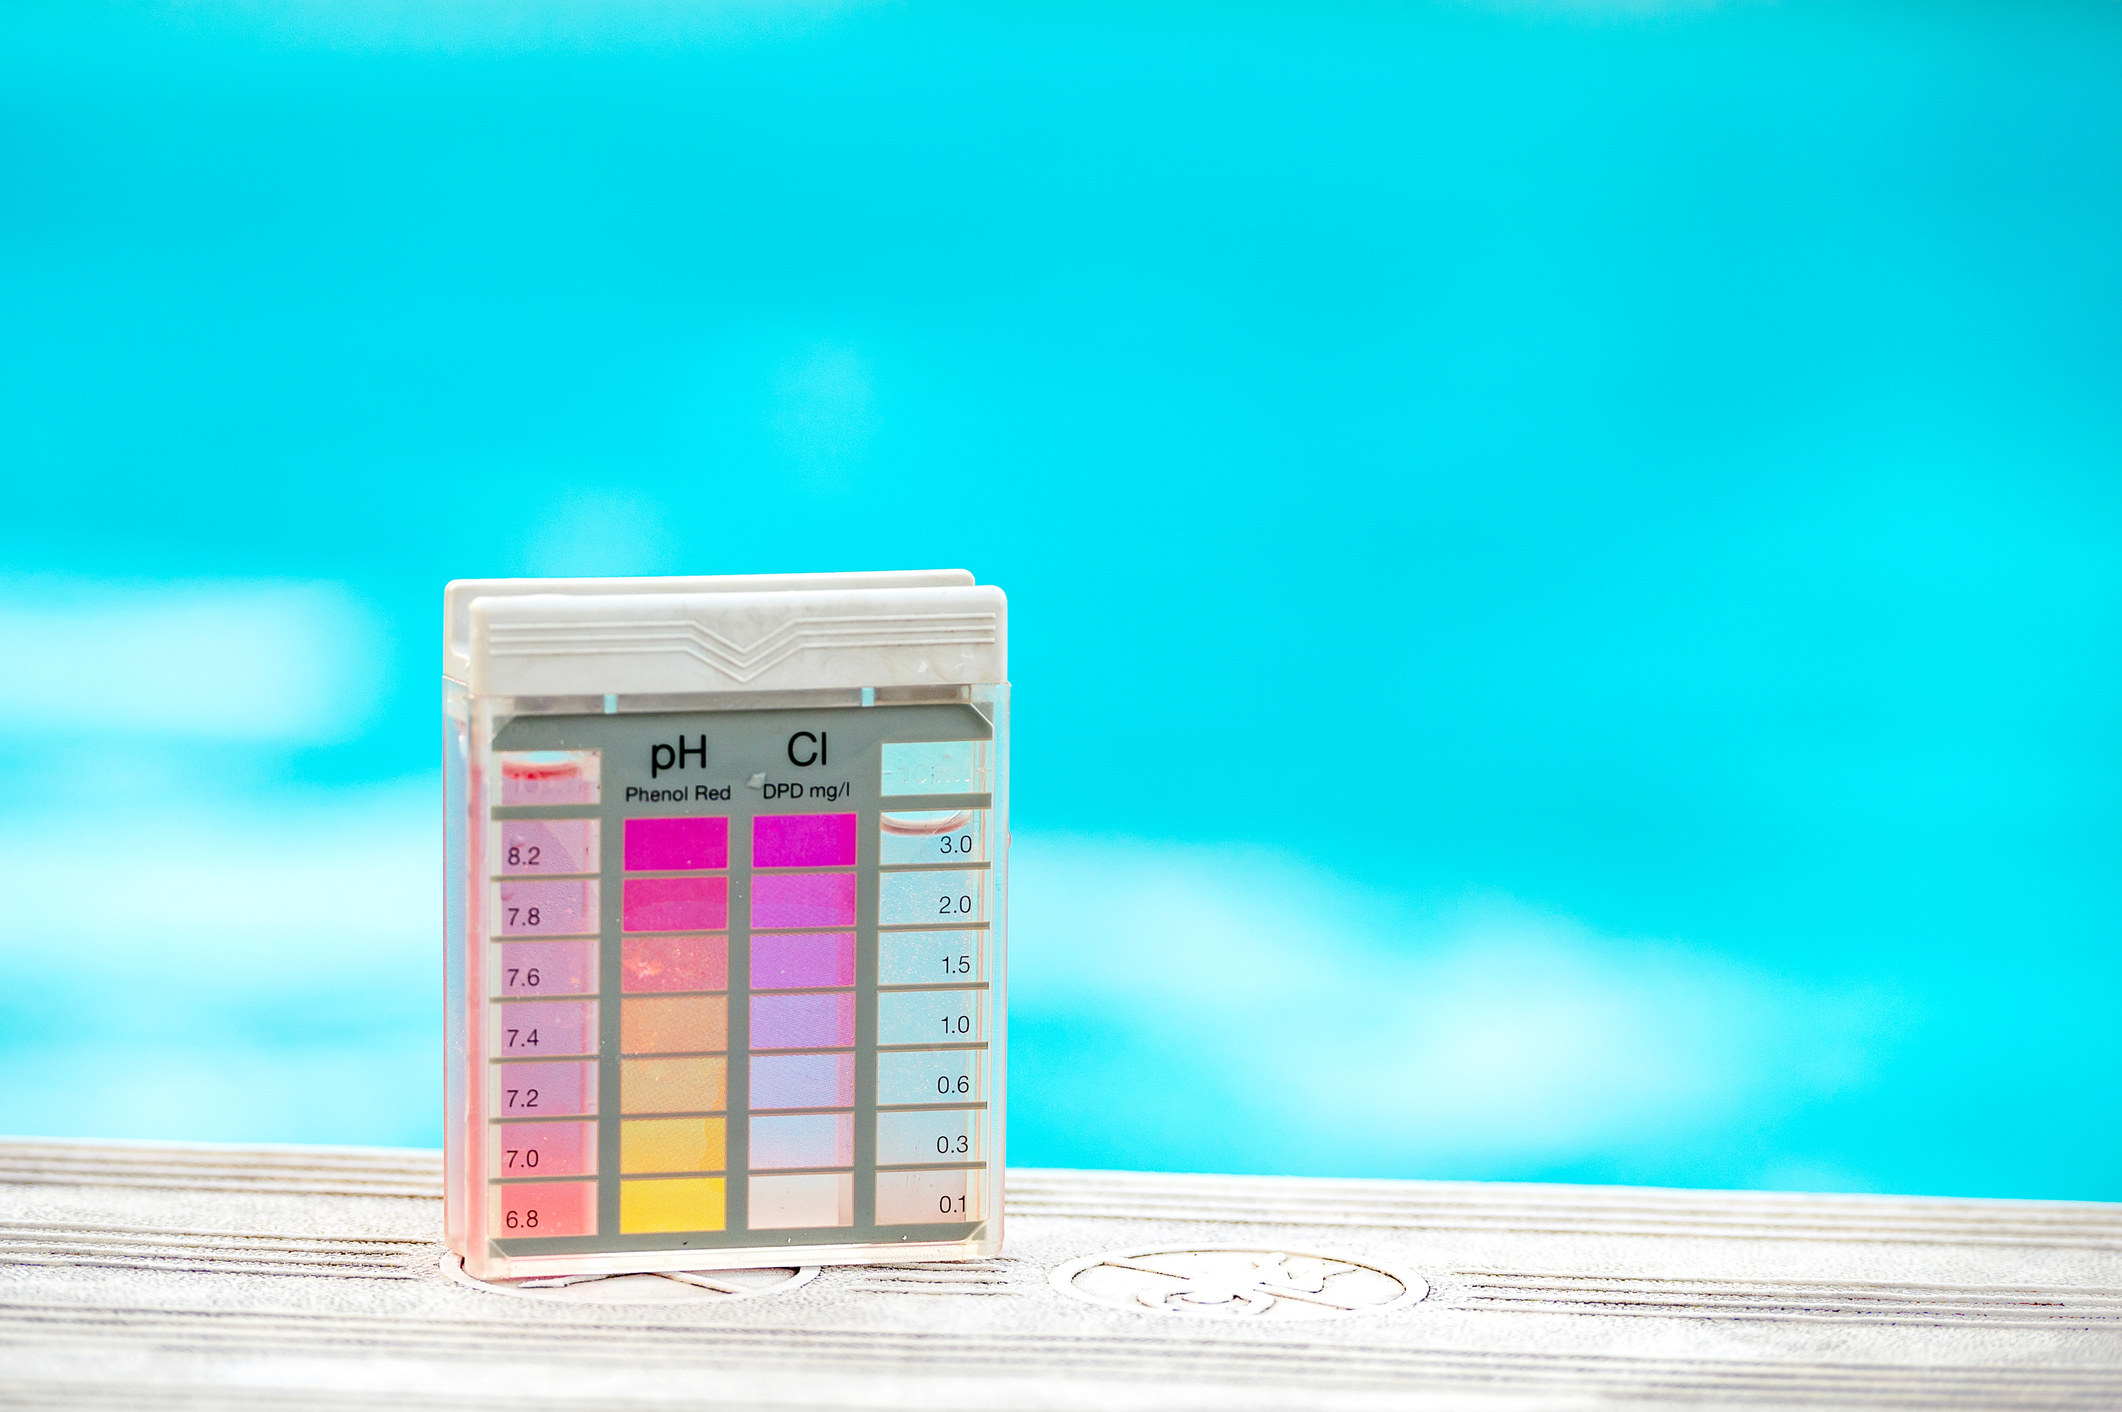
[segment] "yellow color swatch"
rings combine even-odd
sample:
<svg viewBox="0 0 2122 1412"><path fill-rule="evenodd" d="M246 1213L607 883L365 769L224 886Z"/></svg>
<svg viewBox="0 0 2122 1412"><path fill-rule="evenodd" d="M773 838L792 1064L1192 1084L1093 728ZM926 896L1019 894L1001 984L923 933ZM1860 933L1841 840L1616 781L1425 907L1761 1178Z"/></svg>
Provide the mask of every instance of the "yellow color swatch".
<svg viewBox="0 0 2122 1412"><path fill-rule="evenodd" d="M622 1053L676 1053L726 1050L727 1046L727 996L629 997L622 1001Z"/></svg>
<svg viewBox="0 0 2122 1412"><path fill-rule="evenodd" d="M718 1171L725 1167L725 1118L667 1118L627 1120L621 1124L621 1172L630 1174L645 1173Z"/></svg>
<svg viewBox="0 0 2122 1412"><path fill-rule="evenodd" d="M725 1181L723 1177L622 1181L620 1193L620 1228L623 1233L679 1232L723 1230L725 1223Z"/></svg>
<svg viewBox="0 0 2122 1412"><path fill-rule="evenodd" d="M726 1108L727 1060L721 1057L692 1057L688 1058L630 1058L621 1060L621 1111L628 1114L715 1112Z"/></svg>

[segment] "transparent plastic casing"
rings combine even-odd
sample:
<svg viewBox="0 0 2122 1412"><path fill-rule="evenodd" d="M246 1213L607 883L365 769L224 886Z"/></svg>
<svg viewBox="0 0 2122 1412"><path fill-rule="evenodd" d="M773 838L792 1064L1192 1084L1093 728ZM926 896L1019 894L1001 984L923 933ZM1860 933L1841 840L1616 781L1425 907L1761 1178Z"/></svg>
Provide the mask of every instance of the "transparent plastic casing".
<svg viewBox="0 0 2122 1412"><path fill-rule="evenodd" d="M483 696L445 680L446 1233L469 1274L483 1279L983 1257L1000 1250L1004 1148L1008 689L1004 684L736 694L543 698Z"/></svg>

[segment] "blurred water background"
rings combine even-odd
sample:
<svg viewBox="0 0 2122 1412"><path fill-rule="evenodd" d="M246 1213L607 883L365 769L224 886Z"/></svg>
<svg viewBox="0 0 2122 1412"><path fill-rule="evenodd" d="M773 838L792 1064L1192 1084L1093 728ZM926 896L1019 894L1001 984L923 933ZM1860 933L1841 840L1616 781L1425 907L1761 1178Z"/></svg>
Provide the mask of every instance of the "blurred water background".
<svg viewBox="0 0 2122 1412"><path fill-rule="evenodd" d="M438 607L449 576L963 566L1011 591L1017 724L1011 1160L1038 1164L2122 1198L2122 877L2122 10L2110 3L700 4L534 0L75 0L7 6L0 40L0 1132L413 1144L439 1143Z"/></svg>

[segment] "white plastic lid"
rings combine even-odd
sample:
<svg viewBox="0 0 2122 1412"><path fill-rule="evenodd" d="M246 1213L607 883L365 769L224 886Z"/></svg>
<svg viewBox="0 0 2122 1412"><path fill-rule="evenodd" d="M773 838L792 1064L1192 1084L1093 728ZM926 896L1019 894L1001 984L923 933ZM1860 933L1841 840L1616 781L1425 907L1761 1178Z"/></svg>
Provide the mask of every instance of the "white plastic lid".
<svg viewBox="0 0 2122 1412"><path fill-rule="evenodd" d="M1000 683L1006 680L1006 598L997 588L977 586L965 570L666 578L460 580L446 590L445 673L479 693L501 695L661 694Z"/></svg>

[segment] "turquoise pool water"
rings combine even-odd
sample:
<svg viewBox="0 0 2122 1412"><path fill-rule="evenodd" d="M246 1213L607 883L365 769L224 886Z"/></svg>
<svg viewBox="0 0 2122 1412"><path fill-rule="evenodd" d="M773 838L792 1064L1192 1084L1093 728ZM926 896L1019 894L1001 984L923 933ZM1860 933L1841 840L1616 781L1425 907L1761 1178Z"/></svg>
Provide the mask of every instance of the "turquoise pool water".
<svg viewBox="0 0 2122 1412"><path fill-rule="evenodd" d="M1011 1157L1026 1163L2122 1198L2118 931L2122 922L2122 11L2101 4L1479 4L1248 6L404 5L16 6L0 23L0 655L0 1131L367 1142L439 1141L435 626L447 576L963 565L1012 592L1018 745Z"/></svg>

